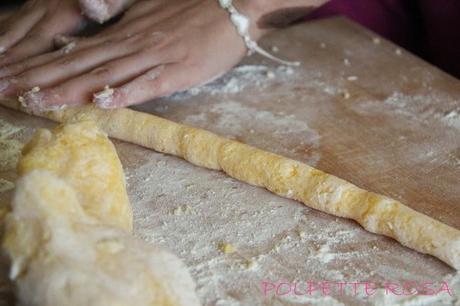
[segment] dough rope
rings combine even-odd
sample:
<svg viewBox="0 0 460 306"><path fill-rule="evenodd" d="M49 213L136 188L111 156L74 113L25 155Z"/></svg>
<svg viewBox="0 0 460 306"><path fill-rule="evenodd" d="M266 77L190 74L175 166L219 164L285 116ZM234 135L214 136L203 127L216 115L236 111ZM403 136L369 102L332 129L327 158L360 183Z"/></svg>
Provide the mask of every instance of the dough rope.
<svg viewBox="0 0 460 306"><path fill-rule="evenodd" d="M98 130L95 124L87 121L57 126L53 131L39 130L25 148L18 164L19 177L11 205L11 212L6 215L3 247L11 260L10 278L15 282L17 299L20 305L41 306L67 305L72 306L88 305L97 306L115 305L120 306L138 305L179 306L198 306L199 302L195 294L195 285L185 266L175 255L136 239L131 235L132 215L126 192L122 168L114 147L105 134Z"/></svg>
<svg viewBox="0 0 460 306"><path fill-rule="evenodd" d="M232 177L252 185L263 187L281 196L299 201L310 207L338 216L355 220L368 231L393 238L403 245L422 253L433 255L458 270L460 269L460 231L412 209L393 199L364 190L346 181L299 162L225 138L204 130L185 126L153 115L128 109L103 110L91 105L52 112L46 112L38 115L59 122L67 122L78 119L91 119L111 137L143 146L156 151L181 157L195 165L211 169L223 171ZM16 101L0 100L0 104L16 109L22 109Z"/></svg>

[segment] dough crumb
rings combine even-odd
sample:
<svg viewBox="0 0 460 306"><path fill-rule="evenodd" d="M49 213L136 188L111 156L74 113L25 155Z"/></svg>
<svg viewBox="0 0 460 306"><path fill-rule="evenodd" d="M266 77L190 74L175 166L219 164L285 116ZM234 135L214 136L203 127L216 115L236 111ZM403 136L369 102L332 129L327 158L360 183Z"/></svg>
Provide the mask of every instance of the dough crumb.
<svg viewBox="0 0 460 306"><path fill-rule="evenodd" d="M222 242L219 244L219 248L223 253L227 254L231 254L235 252L236 250L234 246L232 244L224 242Z"/></svg>
<svg viewBox="0 0 460 306"><path fill-rule="evenodd" d="M320 46L322 49L326 48L326 43L322 42L321 44L320 42Z"/></svg>
<svg viewBox="0 0 460 306"><path fill-rule="evenodd" d="M18 100L20 103L22 107L26 107L27 105L25 103L25 98L22 96L18 96Z"/></svg>
<svg viewBox="0 0 460 306"><path fill-rule="evenodd" d="M358 77L356 76L348 76L347 79L349 81L357 81L358 79Z"/></svg>
<svg viewBox="0 0 460 306"><path fill-rule="evenodd" d="M39 92L41 90L39 86L36 86L32 88L30 92L35 93Z"/></svg>
<svg viewBox="0 0 460 306"><path fill-rule="evenodd" d="M251 270L255 269L257 266L257 262L256 262L252 260L247 260L245 264L246 269Z"/></svg>
<svg viewBox="0 0 460 306"><path fill-rule="evenodd" d="M185 214L190 212L193 209L189 206L187 205L183 205L178 207L177 207L173 210L173 214L176 215L176 216Z"/></svg>
<svg viewBox="0 0 460 306"><path fill-rule="evenodd" d="M113 100L114 89L110 88L107 84L103 90L93 95L93 102L102 108L109 108Z"/></svg>
<svg viewBox="0 0 460 306"><path fill-rule="evenodd" d="M268 71L266 75L268 79L274 79L275 77L275 73L271 71Z"/></svg>
<svg viewBox="0 0 460 306"><path fill-rule="evenodd" d="M347 91L343 91L341 94L344 99L347 100L351 97L351 94Z"/></svg>
<svg viewBox="0 0 460 306"><path fill-rule="evenodd" d="M74 41L71 42L67 44L62 48L62 52L65 54L67 54L71 52L76 46L76 42Z"/></svg>
<svg viewBox="0 0 460 306"><path fill-rule="evenodd" d="M346 57L343 61L344 65L346 66L350 66L351 64L350 60L347 58Z"/></svg>
<svg viewBox="0 0 460 306"><path fill-rule="evenodd" d="M402 50L398 48L396 49L395 50L395 54L399 56L402 55Z"/></svg>
<svg viewBox="0 0 460 306"><path fill-rule="evenodd" d="M308 237L307 233L303 232L305 231L300 231L299 233L299 237L302 239L304 239Z"/></svg>
<svg viewBox="0 0 460 306"><path fill-rule="evenodd" d="M376 37L375 36L372 40L373 43L377 45L379 45L381 42L380 38Z"/></svg>
<svg viewBox="0 0 460 306"><path fill-rule="evenodd" d="M278 53L279 52L279 48L276 46L272 46L271 50L273 51L271 52Z"/></svg>

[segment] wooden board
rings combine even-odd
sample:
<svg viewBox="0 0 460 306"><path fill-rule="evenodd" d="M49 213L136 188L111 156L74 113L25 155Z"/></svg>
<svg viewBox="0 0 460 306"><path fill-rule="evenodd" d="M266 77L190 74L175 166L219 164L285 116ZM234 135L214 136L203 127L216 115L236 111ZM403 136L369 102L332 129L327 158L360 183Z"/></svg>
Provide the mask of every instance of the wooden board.
<svg viewBox="0 0 460 306"><path fill-rule="evenodd" d="M460 229L460 82L385 40L375 41L375 35L342 18L335 18L298 26L272 34L261 43L269 49L279 49L279 57L302 61L302 66L298 68L280 66L256 56L245 59L240 66L222 78L206 86L136 107L172 120L207 129L292 158L304 161L318 168L350 181L363 188L395 198L415 209L454 227ZM260 281L305 280L368 281L383 286L386 281L409 280L441 282L454 271L436 259L413 252L386 238L367 233L353 222L338 219L306 208L298 203L277 197L266 191L237 182L220 173L197 168L183 161L128 144L116 142L128 179L130 196L135 209L136 235L172 249L186 261L198 283L198 291L205 305L283 305L341 303L348 305L393 301L394 296L375 295L370 298L336 294L329 297L319 296L263 295ZM49 122L0 108L0 119L25 129L12 136L24 142L35 127L50 126ZM223 254L218 250L221 242L233 243L238 251L233 254ZM15 173L11 169L0 172L3 178L13 181Z"/></svg>

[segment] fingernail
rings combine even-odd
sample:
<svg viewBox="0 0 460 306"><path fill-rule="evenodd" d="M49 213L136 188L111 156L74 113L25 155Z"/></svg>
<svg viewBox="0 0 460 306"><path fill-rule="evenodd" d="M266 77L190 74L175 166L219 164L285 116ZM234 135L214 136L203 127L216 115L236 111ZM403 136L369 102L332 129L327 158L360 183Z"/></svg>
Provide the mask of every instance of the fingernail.
<svg viewBox="0 0 460 306"><path fill-rule="evenodd" d="M21 104L25 107L30 110L34 113L42 111L42 106L44 95L44 93L36 90L32 90L28 91L22 95Z"/></svg>
<svg viewBox="0 0 460 306"><path fill-rule="evenodd" d="M34 87L22 96L22 104L34 113L40 113L46 111L53 111L65 109L66 105L64 104L48 104L47 102L50 100L49 97L54 96L54 98L59 97L55 93L46 91L41 91L39 87Z"/></svg>
<svg viewBox="0 0 460 306"><path fill-rule="evenodd" d="M0 54L4 53L6 50L6 48L5 47L1 47L0 45Z"/></svg>
<svg viewBox="0 0 460 306"><path fill-rule="evenodd" d="M105 109L112 108L113 102L113 96L115 91L107 85L106 87L105 85L104 90L103 90L94 94L93 97L93 101L97 106L97 107Z"/></svg>

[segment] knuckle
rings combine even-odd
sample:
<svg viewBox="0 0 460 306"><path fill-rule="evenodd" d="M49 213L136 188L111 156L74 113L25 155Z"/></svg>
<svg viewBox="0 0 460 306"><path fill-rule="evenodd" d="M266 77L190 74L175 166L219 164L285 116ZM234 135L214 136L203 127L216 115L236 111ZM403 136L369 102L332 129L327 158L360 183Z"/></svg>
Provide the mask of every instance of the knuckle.
<svg viewBox="0 0 460 306"><path fill-rule="evenodd" d="M42 28L37 28L33 31L28 33L27 36L28 39L38 40L42 40L47 38L46 30Z"/></svg>
<svg viewBox="0 0 460 306"><path fill-rule="evenodd" d="M111 67L107 66L103 66L96 68L91 71L90 74L96 77L101 78L106 78L110 77L113 73L113 69Z"/></svg>
<svg viewBox="0 0 460 306"><path fill-rule="evenodd" d="M22 87L31 87L35 79L34 73L32 72L23 72L16 77L17 84Z"/></svg>
<svg viewBox="0 0 460 306"><path fill-rule="evenodd" d="M63 68L70 68L76 65L76 61L75 57L71 56L73 57L66 57L59 59L56 63L57 66Z"/></svg>

